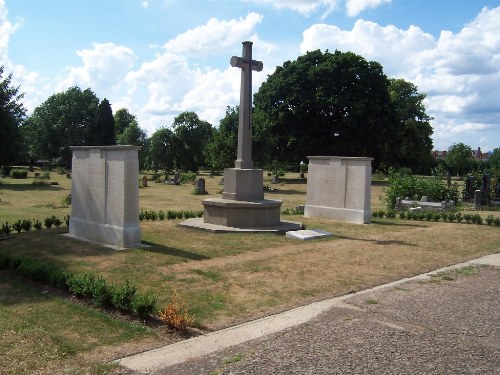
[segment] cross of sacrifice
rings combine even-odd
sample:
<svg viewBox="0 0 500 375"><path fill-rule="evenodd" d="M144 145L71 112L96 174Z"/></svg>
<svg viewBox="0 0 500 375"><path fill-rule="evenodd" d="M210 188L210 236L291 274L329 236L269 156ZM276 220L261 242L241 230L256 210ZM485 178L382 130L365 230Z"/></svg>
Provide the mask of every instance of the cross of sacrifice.
<svg viewBox="0 0 500 375"><path fill-rule="evenodd" d="M243 45L242 57L232 56L230 62L231 66L241 68L241 80L240 97L239 116L238 139L237 159L235 163L235 168L244 169L253 169L252 152L252 75L252 70L259 72L263 70L263 62L252 60L252 48L253 42L244 40Z"/></svg>

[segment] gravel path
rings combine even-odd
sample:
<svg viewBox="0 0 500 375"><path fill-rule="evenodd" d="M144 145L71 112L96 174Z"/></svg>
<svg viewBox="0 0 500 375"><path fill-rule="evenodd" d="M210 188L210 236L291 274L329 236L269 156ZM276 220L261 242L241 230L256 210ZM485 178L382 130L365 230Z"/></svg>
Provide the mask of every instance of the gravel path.
<svg viewBox="0 0 500 375"><path fill-rule="evenodd" d="M295 327L221 351L155 372L155 374L339 374L500 374L500 269L482 266L475 275L464 275L451 271L445 276L429 281L415 281L349 299L313 320Z"/></svg>

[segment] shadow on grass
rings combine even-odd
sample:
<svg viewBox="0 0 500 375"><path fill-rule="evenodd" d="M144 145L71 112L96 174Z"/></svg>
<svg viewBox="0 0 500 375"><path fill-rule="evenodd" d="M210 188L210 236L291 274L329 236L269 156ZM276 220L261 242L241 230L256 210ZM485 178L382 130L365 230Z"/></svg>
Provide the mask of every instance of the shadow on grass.
<svg viewBox="0 0 500 375"><path fill-rule="evenodd" d="M405 241L393 240L381 240L353 237L338 235L334 236L339 239L354 240L369 242L374 244L381 245L400 245L405 246L416 247L417 245Z"/></svg>
<svg viewBox="0 0 500 375"><path fill-rule="evenodd" d="M145 247L140 250L154 253L173 256L186 259L195 260L203 260L210 259L210 257L192 252L187 251L185 250L168 247L154 243L155 242L145 241L143 239L142 243L152 247Z"/></svg>
<svg viewBox="0 0 500 375"><path fill-rule="evenodd" d="M290 195L301 194L305 194L305 192L304 191L294 190L290 190L282 189L278 187L274 188L275 187L271 185L271 188L275 189L273 190L264 189L264 192L268 194L277 194Z"/></svg>
<svg viewBox="0 0 500 375"><path fill-rule="evenodd" d="M373 224L389 226L409 227L422 228L427 226L420 224L417 223L420 221L414 222L408 222L410 221L404 222L396 222L384 221L372 220Z"/></svg>
<svg viewBox="0 0 500 375"><path fill-rule="evenodd" d="M21 191L32 191L49 190L53 191L62 190L68 190L63 187L59 185L43 185L21 184L0 184L0 190Z"/></svg>

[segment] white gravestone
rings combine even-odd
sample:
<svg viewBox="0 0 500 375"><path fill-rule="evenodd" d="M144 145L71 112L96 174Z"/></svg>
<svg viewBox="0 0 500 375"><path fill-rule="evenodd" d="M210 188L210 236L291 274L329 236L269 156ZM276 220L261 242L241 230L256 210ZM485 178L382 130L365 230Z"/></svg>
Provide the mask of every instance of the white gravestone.
<svg viewBox="0 0 500 375"><path fill-rule="evenodd" d="M371 166L372 158L360 157L314 156L308 156L309 160L306 203L304 213L304 217L316 217L361 224L371 223L371 211L370 207L371 197Z"/></svg>
<svg viewBox="0 0 500 375"><path fill-rule="evenodd" d="M97 242L119 248L123 248L139 246L141 242L141 236L139 224L139 196L138 175L139 171L138 152L141 147L133 146L72 146L73 155L72 162L72 198L69 235L80 239Z"/></svg>

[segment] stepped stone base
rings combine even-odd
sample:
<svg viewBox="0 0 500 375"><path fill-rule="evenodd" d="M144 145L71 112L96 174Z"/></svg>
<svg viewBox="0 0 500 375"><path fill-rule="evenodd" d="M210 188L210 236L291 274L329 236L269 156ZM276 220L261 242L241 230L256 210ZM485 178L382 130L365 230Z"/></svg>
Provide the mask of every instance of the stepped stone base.
<svg viewBox="0 0 500 375"><path fill-rule="evenodd" d="M204 209L203 221L206 223L226 226L243 228L260 227L268 227L280 225L280 209L283 201L278 200L241 201L219 198L214 198L212 199L206 199L202 202Z"/></svg>

